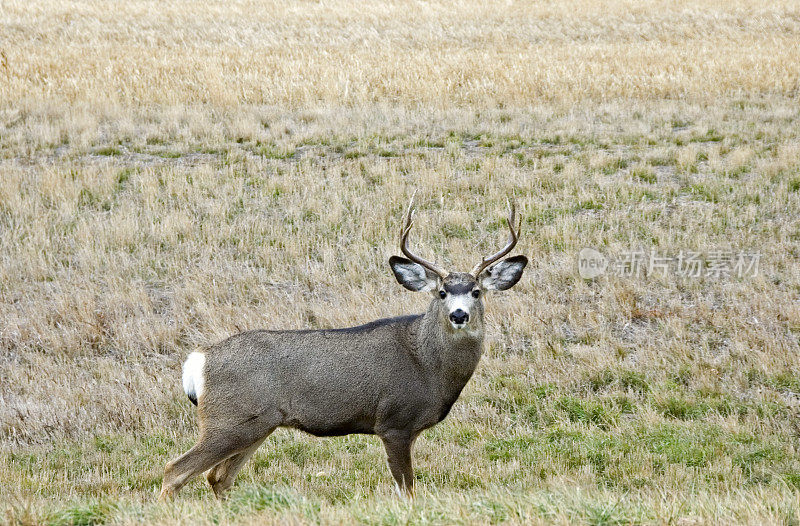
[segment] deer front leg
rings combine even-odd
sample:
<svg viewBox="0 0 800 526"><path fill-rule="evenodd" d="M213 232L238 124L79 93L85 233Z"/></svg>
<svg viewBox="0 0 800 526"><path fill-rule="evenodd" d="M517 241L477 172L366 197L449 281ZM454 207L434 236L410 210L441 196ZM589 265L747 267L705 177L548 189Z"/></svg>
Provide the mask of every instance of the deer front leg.
<svg viewBox="0 0 800 526"><path fill-rule="evenodd" d="M413 490L414 478L411 457L411 449L415 437L404 431L389 431L380 436L384 444L387 454L388 462L390 470L399 488L405 492L408 497L413 498L414 495Z"/></svg>

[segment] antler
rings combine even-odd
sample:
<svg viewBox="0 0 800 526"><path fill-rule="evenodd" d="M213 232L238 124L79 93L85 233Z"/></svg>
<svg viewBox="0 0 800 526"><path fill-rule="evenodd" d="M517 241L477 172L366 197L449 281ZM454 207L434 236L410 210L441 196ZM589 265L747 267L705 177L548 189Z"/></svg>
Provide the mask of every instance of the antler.
<svg viewBox="0 0 800 526"><path fill-rule="evenodd" d="M472 269L471 274L476 278L478 278L482 271L490 265L509 253L514 248L517 243L521 226L521 217L517 224L515 232L515 204L512 199L509 204L510 209L508 221L508 225L510 232L509 240L506 246L498 252L486 257L477 265Z"/></svg>
<svg viewBox="0 0 800 526"><path fill-rule="evenodd" d="M437 274L440 278L444 279L448 274L432 263L422 258L411 253L407 246L407 242L409 233L413 224L412 220L413 204L414 197L412 196L407 212L405 221L401 231L401 251L408 259L428 269Z"/></svg>

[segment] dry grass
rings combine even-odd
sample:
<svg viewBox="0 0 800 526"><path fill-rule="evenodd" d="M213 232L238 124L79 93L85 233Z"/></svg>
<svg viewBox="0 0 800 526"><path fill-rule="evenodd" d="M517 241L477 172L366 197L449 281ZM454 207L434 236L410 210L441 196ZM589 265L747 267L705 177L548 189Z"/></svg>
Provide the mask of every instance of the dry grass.
<svg viewBox="0 0 800 526"><path fill-rule="evenodd" d="M299 109L314 104L360 106L369 101L431 107L521 105L544 101L572 103L592 99L640 98L653 99L691 97L710 101L733 94L795 93L800 85L800 48L797 44L800 27L796 2L785 0L764 5L750 0L704 2L568 1L487 3L474 1L431 3L400 0L353 6L351 2L273 2L237 1L198 3L190 0L121 2L110 9L104 0L70 2L5 0L2 33L6 82L0 84L0 100L38 107L43 100L96 106L158 103L169 105L204 104L226 107L248 104L288 105Z"/></svg>
<svg viewBox="0 0 800 526"><path fill-rule="evenodd" d="M800 11L795 4L588 2L481 4L382 3L359 6L325 3L170 2L48 2L0 3L0 439L0 509L10 524L350 522L381 523L797 523L800 519L799 403L800 399L800 106L796 97L800 72ZM153 502L165 462L190 445L196 433L193 412L178 386L179 365L188 351L243 329L335 327L423 309L427 299L397 286L385 262L396 248L401 209L417 188L419 251L462 270L502 240L505 197L514 193L526 219L520 250L533 260L520 286L488 301L489 335L485 358L448 419L422 436L416 451L419 497L413 505L394 498L381 447L370 436L320 440L283 430L268 440L241 475L229 503L217 504L198 479L172 505ZM748 279L578 278L575 257L585 245L613 254L639 246L673 254L682 249L742 248L762 253L761 275Z"/></svg>

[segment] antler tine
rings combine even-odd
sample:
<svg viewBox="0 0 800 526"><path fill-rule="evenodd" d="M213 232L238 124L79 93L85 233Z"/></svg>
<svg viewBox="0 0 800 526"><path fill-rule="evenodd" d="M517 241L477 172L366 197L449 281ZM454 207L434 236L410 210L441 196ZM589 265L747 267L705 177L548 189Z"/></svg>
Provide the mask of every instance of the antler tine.
<svg viewBox="0 0 800 526"><path fill-rule="evenodd" d="M521 228L522 218L520 217L518 223L515 219L515 201L510 199L509 203L510 213L509 211L508 225L510 233L508 242L504 248L494 254L483 258L481 262L472 269L471 273L476 279L484 269L504 256L511 252L517 243ZM516 222L516 231L515 229Z"/></svg>
<svg viewBox="0 0 800 526"><path fill-rule="evenodd" d="M412 218L414 197L412 196L409 205L404 224L401 230L401 239L400 241L402 253L410 260L428 269L437 274L440 278L444 279L446 277L447 273L432 263L420 257L415 255L408 249L407 242L410 231L413 224Z"/></svg>

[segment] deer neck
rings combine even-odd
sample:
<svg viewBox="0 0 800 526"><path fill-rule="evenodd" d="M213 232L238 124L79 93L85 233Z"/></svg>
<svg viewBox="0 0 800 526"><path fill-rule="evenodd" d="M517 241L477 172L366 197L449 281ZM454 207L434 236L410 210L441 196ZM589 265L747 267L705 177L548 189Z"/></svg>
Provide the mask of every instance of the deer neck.
<svg viewBox="0 0 800 526"><path fill-rule="evenodd" d="M474 372L481 357L484 337L483 313L479 312L471 319L471 327L459 330L453 329L440 307L438 301L434 300L420 321L420 329L417 336L419 356L430 376L431 383L438 388L443 400L453 403Z"/></svg>

